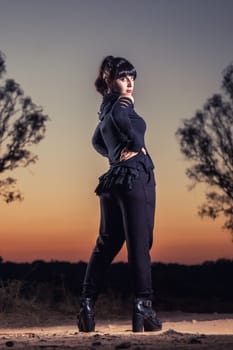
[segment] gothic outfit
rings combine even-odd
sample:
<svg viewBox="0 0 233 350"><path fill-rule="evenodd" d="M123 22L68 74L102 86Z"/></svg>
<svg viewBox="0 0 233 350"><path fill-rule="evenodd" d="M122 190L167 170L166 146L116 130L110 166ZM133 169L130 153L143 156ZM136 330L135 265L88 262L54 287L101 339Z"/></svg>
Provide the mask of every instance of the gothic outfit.
<svg viewBox="0 0 233 350"><path fill-rule="evenodd" d="M153 293L151 277L151 261L149 252L153 241L153 234L155 207L155 190L154 165L147 151L146 155L141 151L143 146L146 150L144 139L146 128L146 123L134 110L134 106L130 98L120 96L115 92L104 96L99 115L100 120L94 133L92 140L93 145L97 152L109 159L109 171L100 177L96 192L100 197L101 216L99 234L88 265L84 279L82 297L96 300L106 271L126 240L129 262L134 289L135 297L151 299ZM121 150L125 148L130 151L139 153L126 161L120 161Z"/></svg>

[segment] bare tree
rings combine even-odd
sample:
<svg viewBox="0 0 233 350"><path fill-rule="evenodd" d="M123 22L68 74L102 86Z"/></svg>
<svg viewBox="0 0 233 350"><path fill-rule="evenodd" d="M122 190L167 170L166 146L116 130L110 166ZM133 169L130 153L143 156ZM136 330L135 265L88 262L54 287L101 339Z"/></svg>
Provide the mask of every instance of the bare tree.
<svg viewBox="0 0 233 350"><path fill-rule="evenodd" d="M12 79L3 80L3 77L6 72L5 57L0 50L0 137L0 177L8 171L12 171L19 167L25 167L37 161L38 157L29 150L30 146L37 144L44 138L46 128L45 124L48 119L48 116L44 115L42 108L33 103L30 97L25 96L23 91L19 84ZM9 176L5 178L0 178L0 196L8 203L18 199L18 200L22 200L22 195L15 187L16 179Z"/></svg>
<svg viewBox="0 0 233 350"><path fill-rule="evenodd" d="M223 71L222 94L216 94L207 100L202 109L196 112L193 118L183 120L183 126L178 129L176 133L180 143L181 151L187 160L191 162L191 166L186 171L187 176L192 180L191 190L197 183L203 183L207 185L206 202L199 207L199 213L200 217L207 216L213 219L223 215L225 219L223 227L231 232L233 239L233 62Z"/></svg>

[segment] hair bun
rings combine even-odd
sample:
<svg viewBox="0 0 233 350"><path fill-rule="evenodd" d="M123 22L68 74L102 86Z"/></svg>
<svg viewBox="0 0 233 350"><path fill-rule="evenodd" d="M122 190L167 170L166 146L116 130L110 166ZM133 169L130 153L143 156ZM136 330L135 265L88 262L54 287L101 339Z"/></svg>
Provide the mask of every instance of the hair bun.
<svg viewBox="0 0 233 350"><path fill-rule="evenodd" d="M111 69L113 65L114 56L110 55L108 57L107 55L103 61L102 65L102 69L105 70L106 68L111 70Z"/></svg>

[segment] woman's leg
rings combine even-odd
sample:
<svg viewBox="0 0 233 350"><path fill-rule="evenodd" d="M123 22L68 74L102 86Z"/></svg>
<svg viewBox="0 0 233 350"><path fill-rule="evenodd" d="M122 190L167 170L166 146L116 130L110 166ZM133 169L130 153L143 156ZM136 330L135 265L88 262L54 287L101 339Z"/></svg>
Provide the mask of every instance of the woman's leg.
<svg viewBox="0 0 233 350"><path fill-rule="evenodd" d="M127 246L129 263L132 274L136 298L140 297L151 298L153 294L151 275L151 265L150 250L153 240L153 233L155 209L155 183L153 171L147 172L141 169L139 178L135 180L133 190L119 194L119 199L123 215Z"/></svg>
<svg viewBox="0 0 233 350"><path fill-rule="evenodd" d="M153 171L147 172L141 170L139 178L135 180L132 191L128 191L119 195L119 200L121 204L125 228L129 262L132 273L135 293L135 298L133 307L132 324L132 332L153 331L158 331L162 329L162 323L157 317L156 313L152 307L152 299L153 295L151 275L151 261L149 252L153 241L153 234L155 207L155 184Z"/></svg>
<svg viewBox="0 0 233 350"><path fill-rule="evenodd" d="M83 286L82 297L86 297L96 299L101 288L106 271L113 260L122 247L125 240L125 235L123 226L123 222L121 210L114 195L109 194L100 195L100 201L101 217L99 233L97 240L88 264L85 275Z"/></svg>

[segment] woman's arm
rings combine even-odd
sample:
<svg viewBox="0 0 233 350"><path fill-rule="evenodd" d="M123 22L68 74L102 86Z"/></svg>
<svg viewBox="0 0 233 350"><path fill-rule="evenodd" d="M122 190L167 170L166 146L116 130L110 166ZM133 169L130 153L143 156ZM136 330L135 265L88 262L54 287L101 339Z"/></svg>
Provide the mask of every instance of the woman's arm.
<svg viewBox="0 0 233 350"><path fill-rule="evenodd" d="M112 114L114 122L122 133L127 136L128 140L128 142L126 146L126 149L131 151L134 152L139 152L143 146L138 139L136 135L133 130L129 116L130 109L132 108L133 102L133 97L131 96L121 96L116 104L113 109Z"/></svg>
<svg viewBox="0 0 233 350"><path fill-rule="evenodd" d="M103 156L107 157L108 155L108 151L101 134L100 129L98 124L93 135L92 140L92 144L96 151L102 155Z"/></svg>

